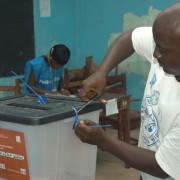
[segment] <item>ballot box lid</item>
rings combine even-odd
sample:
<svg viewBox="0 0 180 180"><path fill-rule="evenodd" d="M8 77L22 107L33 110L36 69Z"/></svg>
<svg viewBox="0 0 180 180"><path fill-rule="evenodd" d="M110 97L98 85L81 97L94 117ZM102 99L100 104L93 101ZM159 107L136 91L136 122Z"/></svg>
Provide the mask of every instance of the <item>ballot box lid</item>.
<svg viewBox="0 0 180 180"><path fill-rule="evenodd" d="M77 110L81 108L85 103L86 102L81 101L79 97L77 96L70 97L64 96L58 96L44 95L43 98L48 98L47 102L43 104L39 104L37 96L31 95L16 95L18 96L13 96L0 99L0 121L12 122L21 124L32 125L40 125L49 123L61 120L75 116L75 113L73 109L74 108ZM84 114L98 110L103 109L104 106L97 101L94 101L86 107L81 111L80 110L79 114Z"/></svg>

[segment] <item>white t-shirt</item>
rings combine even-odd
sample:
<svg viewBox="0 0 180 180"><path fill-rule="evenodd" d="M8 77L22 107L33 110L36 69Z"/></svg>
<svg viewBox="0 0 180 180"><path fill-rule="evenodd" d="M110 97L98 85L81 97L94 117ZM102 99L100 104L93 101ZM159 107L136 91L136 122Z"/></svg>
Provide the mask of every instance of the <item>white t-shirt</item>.
<svg viewBox="0 0 180 180"><path fill-rule="evenodd" d="M142 116L140 133L139 142L139 146L154 151L156 151L155 156L157 162L164 171L170 176L167 180L177 179L175 180L180 180L180 83L176 80L174 76L166 74L163 70L159 65L157 61L153 56L153 53L155 46L152 33L152 27L142 27L134 30L132 36L133 47L138 54L142 56L146 59L151 62L151 67L147 81L143 100L141 110ZM159 180L160 178L155 177L145 173L142 173L143 180Z"/></svg>

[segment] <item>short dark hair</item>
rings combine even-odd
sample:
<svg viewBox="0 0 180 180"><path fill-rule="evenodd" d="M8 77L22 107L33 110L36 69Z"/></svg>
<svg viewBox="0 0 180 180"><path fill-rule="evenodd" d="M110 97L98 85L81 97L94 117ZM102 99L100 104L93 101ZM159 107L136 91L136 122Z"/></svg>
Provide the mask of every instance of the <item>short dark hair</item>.
<svg viewBox="0 0 180 180"><path fill-rule="evenodd" d="M68 61L70 57L70 52L69 48L62 44L56 44L58 45L54 45L50 50L50 55L54 61L60 65L65 65Z"/></svg>

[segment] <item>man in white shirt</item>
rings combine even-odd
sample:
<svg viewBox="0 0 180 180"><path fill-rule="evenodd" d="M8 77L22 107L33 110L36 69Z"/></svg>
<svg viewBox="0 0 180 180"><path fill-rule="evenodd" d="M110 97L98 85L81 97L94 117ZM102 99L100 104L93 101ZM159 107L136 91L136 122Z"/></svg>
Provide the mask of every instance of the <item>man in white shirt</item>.
<svg viewBox="0 0 180 180"><path fill-rule="evenodd" d="M92 75L83 82L83 86L79 93L83 100L89 99L88 92L93 89L98 93L102 92L104 90L106 83L106 77L109 71L117 65L135 52L142 56L151 63L151 67L147 81L141 109L141 125L138 148L113 138L110 136L100 128L91 128L87 126L91 124L95 123L85 119L81 124L77 125L75 132L78 137L84 142L97 145L99 147L113 154L131 166L141 171L142 180L153 180L166 179L170 180L175 179L180 180L180 3L175 3L161 12L156 19L152 27L142 27L124 33L116 39L107 52L97 72Z"/></svg>

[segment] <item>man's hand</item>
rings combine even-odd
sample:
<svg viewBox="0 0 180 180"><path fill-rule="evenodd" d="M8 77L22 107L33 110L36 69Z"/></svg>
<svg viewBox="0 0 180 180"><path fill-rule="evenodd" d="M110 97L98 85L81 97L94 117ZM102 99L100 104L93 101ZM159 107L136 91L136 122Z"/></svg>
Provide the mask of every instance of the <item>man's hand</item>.
<svg viewBox="0 0 180 180"><path fill-rule="evenodd" d="M99 94L104 91L106 84L106 76L105 74L100 72L101 71L97 71L82 82L82 86L78 91L78 92L80 96L83 101L89 101L94 96L98 94Z"/></svg>
<svg viewBox="0 0 180 180"><path fill-rule="evenodd" d="M94 122L89 120L82 120L84 121L80 121L82 122L76 126L75 130L75 134L80 138L82 142L90 144L99 146L100 148L101 146L104 142L105 142L107 134L105 132L101 127L95 128L88 127L91 125L98 125Z"/></svg>

